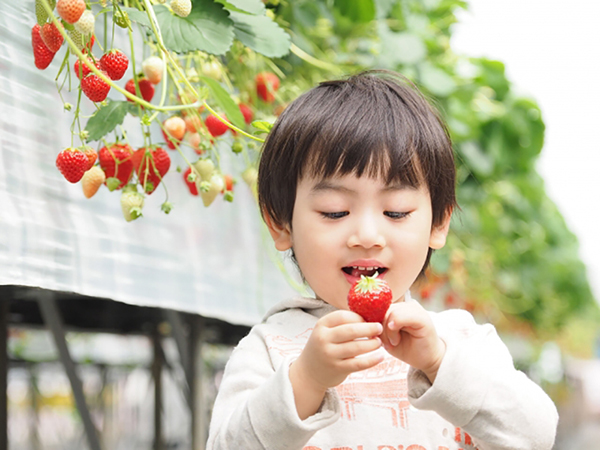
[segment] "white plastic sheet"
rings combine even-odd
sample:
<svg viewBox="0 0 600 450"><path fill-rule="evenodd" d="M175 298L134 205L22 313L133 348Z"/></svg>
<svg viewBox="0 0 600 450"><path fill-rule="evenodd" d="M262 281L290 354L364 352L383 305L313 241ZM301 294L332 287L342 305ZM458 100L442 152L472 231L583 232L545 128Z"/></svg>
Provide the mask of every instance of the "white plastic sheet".
<svg viewBox="0 0 600 450"><path fill-rule="evenodd" d="M183 158L171 151L172 167L165 179L174 208L168 216L159 210L166 196L161 188L147 198L143 218L129 223L123 219L119 201L120 191L110 192L103 187L90 201L83 196L80 185L68 183L55 167L56 154L71 144L72 113L64 112L54 79L65 53L63 46L50 67L43 72L35 68L31 48L31 29L35 22L33 0L22 2L0 2L0 285L20 285L74 292L139 305L160 307L196 313L240 324L254 324L270 305L294 293L268 255L270 243L249 190L240 178L233 204L219 200L206 209L198 198L190 195L176 166L184 166ZM241 160L230 152L223 152L231 155L225 163L234 173L243 168ZM133 146L142 146L141 137L133 132L128 136ZM127 118L125 129L137 129L136 119ZM131 68L120 82L122 87L132 73ZM110 96L121 101L124 96L112 91ZM64 94L70 103L77 103L74 95ZM83 98L87 113L92 111L90 102Z"/></svg>

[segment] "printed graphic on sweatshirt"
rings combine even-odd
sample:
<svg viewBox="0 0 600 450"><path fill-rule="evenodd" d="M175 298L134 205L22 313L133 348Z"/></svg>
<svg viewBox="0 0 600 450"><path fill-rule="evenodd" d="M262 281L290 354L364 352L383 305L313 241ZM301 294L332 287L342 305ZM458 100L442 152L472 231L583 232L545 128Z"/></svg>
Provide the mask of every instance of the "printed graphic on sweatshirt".
<svg viewBox="0 0 600 450"><path fill-rule="evenodd" d="M386 427L410 430L410 416L411 408L408 398L407 374L410 366L386 353L386 359L375 367L350 374L343 383L336 388L340 400L342 414L341 421L358 422L373 414L379 417L383 411L381 426ZM385 442L378 444L362 444L320 447L313 445L306 445L302 450L478 450L470 436L459 428L452 428L449 423L447 427L442 427L438 430L441 445L429 445L417 442L399 443ZM272 357L286 358L299 356L314 329L310 328L292 337L270 334L265 336L265 341Z"/></svg>
<svg viewBox="0 0 600 450"><path fill-rule="evenodd" d="M439 445L429 446L417 444L399 444L395 445L375 444L360 444L353 446L346 446L325 447L313 445L304 446L302 450L479 450L473 443L471 437L458 427L453 430L455 442L448 443L447 445ZM450 440L452 440L451 431L445 428L442 434Z"/></svg>
<svg viewBox="0 0 600 450"><path fill-rule="evenodd" d="M269 334L265 336L265 340L268 349L271 354L274 352L283 358L291 356L299 356L306 344L312 332L313 328L310 328L291 338L286 336L276 335Z"/></svg>
<svg viewBox="0 0 600 450"><path fill-rule="evenodd" d="M392 357L388 357L378 365L368 369L350 374L344 382L336 388L339 397L342 404L342 419L351 421L360 419L361 414L370 415L372 408L385 410L388 421L381 424L397 428L401 427L408 430L408 421L407 412L409 408L407 381L406 377L409 367L406 363Z"/></svg>

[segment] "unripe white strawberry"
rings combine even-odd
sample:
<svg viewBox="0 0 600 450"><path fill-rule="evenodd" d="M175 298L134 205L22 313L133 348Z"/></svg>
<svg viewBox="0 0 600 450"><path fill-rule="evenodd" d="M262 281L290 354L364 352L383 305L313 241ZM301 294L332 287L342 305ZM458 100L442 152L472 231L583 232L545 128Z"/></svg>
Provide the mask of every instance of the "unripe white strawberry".
<svg viewBox="0 0 600 450"><path fill-rule="evenodd" d="M225 182L223 176L220 174L214 173L209 181L203 181L199 183L197 179L196 181L198 190L202 199L204 206L208 207L215 199L225 188Z"/></svg>
<svg viewBox="0 0 600 450"><path fill-rule="evenodd" d="M82 34L85 35L91 35L94 31L95 18L93 13L90 9L86 9L81 16L78 21L74 23L74 28Z"/></svg>
<svg viewBox="0 0 600 450"><path fill-rule="evenodd" d="M202 72L206 75L210 77L218 80L222 78L223 72L221 64L213 60L202 65Z"/></svg>
<svg viewBox="0 0 600 450"><path fill-rule="evenodd" d="M211 159L207 158L203 158L205 159L200 159L193 164L200 177L202 181L209 181L213 174L215 168L214 164Z"/></svg>
<svg viewBox="0 0 600 450"><path fill-rule="evenodd" d="M191 0L171 0L170 5L173 12L177 15L181 17L186 17L190 14L192 7Z"/></svg>
<svg viewBox="0 0 600 450"><path fill-rule="evenodd" d="M146 59L142 64L142 71L147 79L153 84L158 84L162 79L163 74L165 65L161 57L153 56Z"/></svg>
<svg viewBox="0 0 600 450"><path fill-rule="evenodd" d="M242 177L249 187L255 199L258 197L257 192L257 186L258 174L257 169L253 167L249 167L242 173Z"/></svg>
<svg viewBox="0 0 600 450"><path fill-rule="evenodd" d="M144 199L143 195L137 192L135 185L127 185L124 189L121 195L120 201L123 214L126 221L131 221L136 219L142 216L142 210L144 203Z"/></svg>

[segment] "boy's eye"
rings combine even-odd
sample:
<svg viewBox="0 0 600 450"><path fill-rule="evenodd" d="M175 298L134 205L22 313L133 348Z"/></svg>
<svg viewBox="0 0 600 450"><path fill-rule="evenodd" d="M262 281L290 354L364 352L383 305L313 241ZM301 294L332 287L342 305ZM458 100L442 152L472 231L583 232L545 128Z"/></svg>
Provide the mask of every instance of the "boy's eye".
<svg viewBox="0 0 600 450"><path fill-rule="evenodd" d="M390 211L386 211L385 210L384 215L393 219L401 219L409 215L411 213L405 212L398 212Z"/></svg>
<svg viewBox="0 0 600 450"><path fill-rule="evenodd" d="M321 215L326 218L331 219L338 219L346 216L347 214L348 216L348 212L344 211L345 212L330 212L332 213L326 212L321 212Z"/></svg>

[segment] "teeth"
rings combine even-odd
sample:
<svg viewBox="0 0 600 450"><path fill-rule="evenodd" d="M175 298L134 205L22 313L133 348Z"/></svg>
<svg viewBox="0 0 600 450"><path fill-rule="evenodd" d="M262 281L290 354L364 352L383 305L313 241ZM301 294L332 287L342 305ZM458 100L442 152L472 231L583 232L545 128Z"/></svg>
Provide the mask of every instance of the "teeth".
<svg viewBox="0 0 600 450"><path fill-rule="evenodd" d="M364 270L374 270L379 268L374 266L370 267L354 266L352 266L353 269Z"/></svg>

